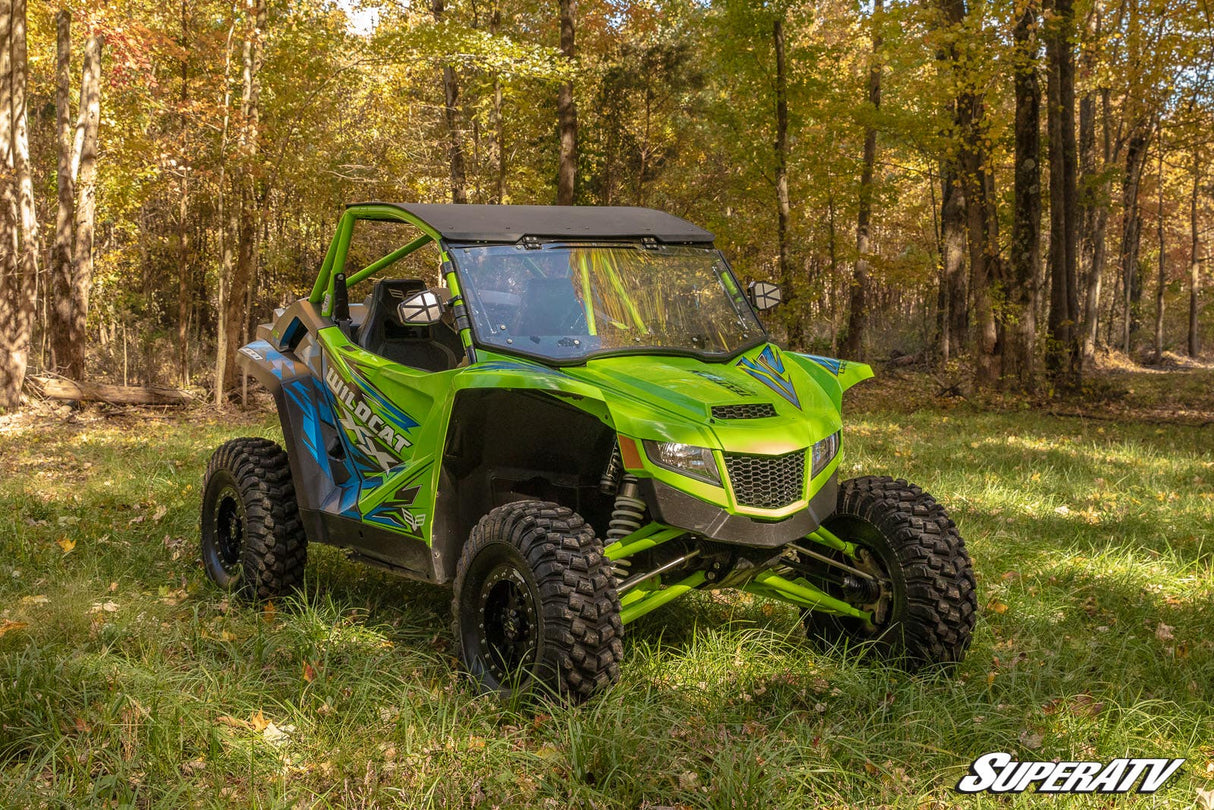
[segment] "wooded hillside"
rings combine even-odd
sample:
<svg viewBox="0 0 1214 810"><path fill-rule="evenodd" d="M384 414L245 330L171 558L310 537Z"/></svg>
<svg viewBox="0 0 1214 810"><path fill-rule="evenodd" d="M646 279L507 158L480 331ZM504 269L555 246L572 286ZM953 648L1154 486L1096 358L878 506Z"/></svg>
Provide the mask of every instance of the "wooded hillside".
<svg viewBox="0 0 1214 810"><path fill-rule="evenodd" d="M307 293L344 202L365 200L646 205L666 209L711 229L740 276L782 281L786 300L774 328L793 347L872 360L898 355L963 369L979 384L1030 391L1074 384L1105 347L1149 363L1170 352L1198 356L1214 331L1205 281L1214 216L1214 27L1210 0L928 0L922 3L695 0L430 0L426 3L214 0L34 3L0 0L0 344L0 407L17 407L25 375L46 371L84 382L206 387L221 402L237 383L232 354L273 307Z"/></svg>

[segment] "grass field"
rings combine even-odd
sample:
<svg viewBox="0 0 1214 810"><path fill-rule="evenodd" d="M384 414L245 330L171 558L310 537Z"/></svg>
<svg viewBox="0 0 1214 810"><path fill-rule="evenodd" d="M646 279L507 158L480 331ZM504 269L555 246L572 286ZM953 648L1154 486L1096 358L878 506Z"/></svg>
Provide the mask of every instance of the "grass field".
<svg viewBox="0 0 1214 810"><path fill-rule="evenodd" d="M240 434L276 435L273 417L86 415L77 421L12 419L0 430L0 807L48 806L757 807L973 807L1012 804L1200 807L1198 792L1214 784L1214 428L1053 417L1033 408L994 413L943 403L909 413L890 411L882 400L848 416L844 473L887 472L920 482L950 507L974 556L983 610L969 656L953 677L907 677L876 662L814 648L803 640L794 610L736 594L695 594L628 627L624 676L619 686L586 707L514 706L474 695L459 678L449 633L449 594L349 563L335 549L313 548L306 596L258 610L229 602L203 578L196 549L199 490L206 458L223 439ZM952 789L975 755L1004 750L1021 759L1187 758L1183 771L1155 796L1002 799L961 796ZM1212 380L1186 378L1183 386L1209 391Z"/></svg>

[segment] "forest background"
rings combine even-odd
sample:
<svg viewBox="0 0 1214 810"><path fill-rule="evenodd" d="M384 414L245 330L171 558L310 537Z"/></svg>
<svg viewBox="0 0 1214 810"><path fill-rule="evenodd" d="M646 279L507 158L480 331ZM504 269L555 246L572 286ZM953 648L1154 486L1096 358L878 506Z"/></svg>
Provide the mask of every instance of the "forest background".
<svg viewBox="0 0 1214 810"><path fill-rule="evenodd" d="M1213 329L1205 285L1214 208L1211 162L1214 38L1209 0L962 0L822 2L718 0L442 0L335 4L321 0L117 0L86 4L0 0L0 406L17 407L26 375L52 373L75 380L201 388L223 402L237 384L232 352L274 308L308 291L344 203L361 200L642 205L668 210L711 229L741 277L779 280L787 297L774 330L794 348L945 369L977 386L1036 392L1074 389L1110 350L1134 362L1158 363L1199 356Z"/></svg>

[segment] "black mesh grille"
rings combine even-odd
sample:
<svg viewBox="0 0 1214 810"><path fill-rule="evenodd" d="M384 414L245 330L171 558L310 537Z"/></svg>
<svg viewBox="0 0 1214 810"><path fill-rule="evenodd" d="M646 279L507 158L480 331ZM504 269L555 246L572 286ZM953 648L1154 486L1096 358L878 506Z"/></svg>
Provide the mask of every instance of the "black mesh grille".
<svg viewBox="0 0 1214 810"><path fill-rule="evenodd" d="M779 456L725 455L725 463L733 493L739 504L757 508L773 509L786 506L802 498L804 491L805 450Z"/></svg>
<svg viewBox="0 0 1214 810"><path fill-rule="evenodd" d="M775 417L777 413L773 405L769 403L743 403L741 404L712 406L711 411L712 418L727 420L738 419L753 419Z"/></svg>

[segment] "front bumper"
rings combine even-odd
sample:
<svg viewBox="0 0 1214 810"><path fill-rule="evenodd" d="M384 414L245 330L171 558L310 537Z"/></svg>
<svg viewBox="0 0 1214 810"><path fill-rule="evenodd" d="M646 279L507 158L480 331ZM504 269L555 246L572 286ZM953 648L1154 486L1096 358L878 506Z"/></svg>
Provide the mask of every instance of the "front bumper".
<svg viewBox="0 0 1214 810"><path fill-rule="evenodd" d="M764 520L730 512L718 506L681 491L655 478L645 478L638 481L641 496L647 502L652 520L722 543L761 548L778 548L802 538L818 528L836 509L838 485L837 474L833 473L809 501L806 507L782 519Z"/></svg>

